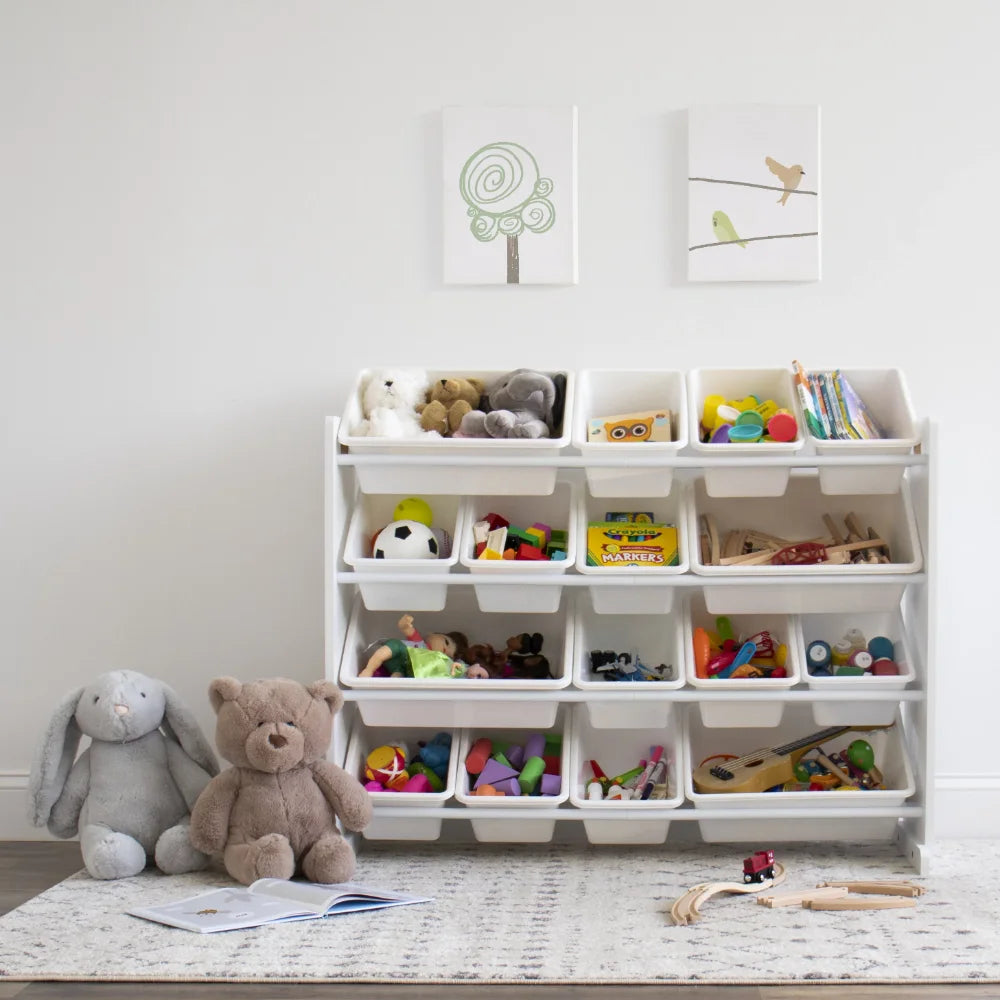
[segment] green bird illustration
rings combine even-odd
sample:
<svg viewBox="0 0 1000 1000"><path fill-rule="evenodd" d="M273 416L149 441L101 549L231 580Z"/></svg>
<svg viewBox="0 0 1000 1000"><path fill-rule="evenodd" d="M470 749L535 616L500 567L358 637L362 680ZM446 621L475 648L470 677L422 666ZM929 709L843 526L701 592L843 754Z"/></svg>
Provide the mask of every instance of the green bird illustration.
<svg viewBox="0 0 1000 1000"><path fill-rule="evenodd" d="M745 241L741 241L731 221L726 213L720 210L713 213L712 220L713 230L718 242L737 242L741 247L746 248L747 244Z"/></svg>

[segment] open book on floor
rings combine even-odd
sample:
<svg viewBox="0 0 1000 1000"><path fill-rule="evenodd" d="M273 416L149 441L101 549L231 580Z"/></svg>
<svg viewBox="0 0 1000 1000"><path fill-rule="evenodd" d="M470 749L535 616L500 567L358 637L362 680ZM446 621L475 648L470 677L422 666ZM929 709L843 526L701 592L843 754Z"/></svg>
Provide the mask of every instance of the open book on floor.
<svg viewBox="0 0 1000 1000"><path fill-rule="evenodd" d="M380 890L354 883L322 884L265 878L256 881L248 887L219 888L177 901L154 906L133 908L126 911L130 915L200 933L208 933L254 927L272 923L314 919L345 913L433 901L431 898Z"/></svg>

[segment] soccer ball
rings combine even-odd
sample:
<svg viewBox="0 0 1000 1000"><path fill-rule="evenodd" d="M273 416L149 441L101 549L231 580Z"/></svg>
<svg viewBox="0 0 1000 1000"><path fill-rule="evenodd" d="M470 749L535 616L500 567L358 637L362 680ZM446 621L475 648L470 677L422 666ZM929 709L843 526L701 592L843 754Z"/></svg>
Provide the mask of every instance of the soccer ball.
<svg viewBox="0 0 1000 1000"><path fill-rule="evenodd" d="M373 546L373 556L377 559L435 559L439 557L440 548L438 540L428 525L409 519L393 521L381 530L376 537Z"/></svg>

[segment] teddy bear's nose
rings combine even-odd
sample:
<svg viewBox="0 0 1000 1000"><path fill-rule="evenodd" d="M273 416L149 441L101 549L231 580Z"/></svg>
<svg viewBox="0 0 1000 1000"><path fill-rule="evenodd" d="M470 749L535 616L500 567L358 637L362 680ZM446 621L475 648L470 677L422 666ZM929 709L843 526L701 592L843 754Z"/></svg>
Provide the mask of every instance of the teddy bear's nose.
<svg viewBox="0 0 1000 1000"><path fill-rule="evenodd" d="M393 384L393 380L389 379L388 379L384 381L384 385L386 388L390 388Z"/></svg>
<svg viewBox="0 0 1000 1000"><path fill-rule="evenodd" d="M284 747L287 743L287 738L278 734L273 734L269 736L268 741L270 745L277 749Z"/></svg>
<svg viewBox="0 0 1000 1000"><path fill-rule="evenodd" d="M115 704L114 709L115 713L120 716L123 716L129 713L129 709L128 705L122 704Z"/></svg>

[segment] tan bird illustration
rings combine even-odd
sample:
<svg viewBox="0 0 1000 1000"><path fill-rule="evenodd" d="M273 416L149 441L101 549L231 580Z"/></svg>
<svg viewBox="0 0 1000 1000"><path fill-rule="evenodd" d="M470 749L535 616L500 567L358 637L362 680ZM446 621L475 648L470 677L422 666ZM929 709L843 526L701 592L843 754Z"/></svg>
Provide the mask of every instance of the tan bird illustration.
<svg viewBox="0 0 1000 1000"><path fill-rule="evenodd" d="M765 162L768 168L779 180L785 189L778 203L784 206L790 193L797 188L804 173L802 166L797 164L790 167L785 166L770 157L766 157Z"/></svg>

